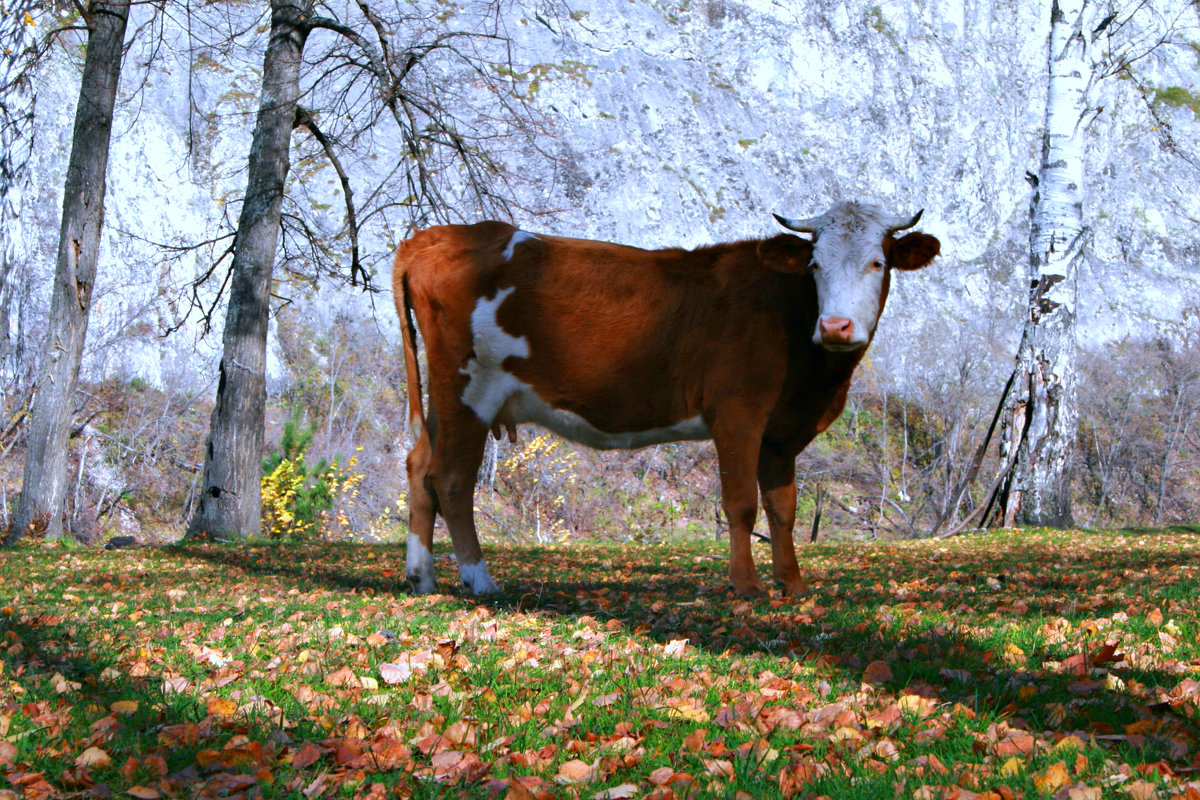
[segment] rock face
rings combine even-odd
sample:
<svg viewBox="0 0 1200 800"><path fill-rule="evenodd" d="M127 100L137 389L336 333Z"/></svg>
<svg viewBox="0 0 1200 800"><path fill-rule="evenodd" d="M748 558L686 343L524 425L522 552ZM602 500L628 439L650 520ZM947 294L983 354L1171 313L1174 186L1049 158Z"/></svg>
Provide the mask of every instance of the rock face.
<svg viewBox="0 0 1200 800"><path fill-rule="evenodd" d="M537 143L501 152L518 196L514 218L531 229L658 247L762 236L776 231L769 212L806 217L848 198L876 202L903 212L925 208L922 227L943 240L942 259L923 273L898 276L881 329L877 363L900 378L917 363L923 371L948 366L939 353L960 354L968 341L1003 359L1015 352L1027 284L1030 187L1025 173L1037 171L1045 103L1048 3L925 0L921 2L722 0L596 0L584 9L556 0L523 0L503 15L521 90L544 116L549 130ZM242 58L224 61L178 47L144 67L149 44L139 42L116 126L102 273L87 367L92 374L204 383L211 378L215 335L197 344L194 324L168 339L157 338L188 302L184 285L225 247L170 262L144 240L172 243L203 241L218 232L226 204L242 192L249 133L243 107L251 107L262 36L251 33ZM1187 88L1197 80L1197 14L1185 4L1158 0L1152 11L1099 33L1106 46L1141 55L1166 26L1174 26L1173 42L1133 62L1128 71L1094 82L1084 212L1092 243L1080 287L1081 338L1086 342L1169 333L1186 324L1185 313L1200 306L1199 167L1188 158L1200 137L1200 101ZM31 186L18 221L2 233L29 263L21 335L36 338L49 273L77 78L74 56L66 48L37 73L37 114ZM308 299L318 320L333 307L366 306L361 299L324 289ZM404 232L369 230L363 246L386 271L388 242ZM333 179L319 164L293 171L295 182ZM385 168L362 155L353 166L366 183ZM334 194L327 213L330 235L342 224Z"/></svg>

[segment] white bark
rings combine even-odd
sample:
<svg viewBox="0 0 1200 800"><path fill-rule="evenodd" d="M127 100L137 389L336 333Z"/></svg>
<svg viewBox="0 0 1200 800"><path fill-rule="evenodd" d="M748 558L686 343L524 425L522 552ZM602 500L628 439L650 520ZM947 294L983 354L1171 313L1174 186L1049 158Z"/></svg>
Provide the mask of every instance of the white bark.
<svg viewBox="0 0 1200 800"><path fill-rule="evenodd" d="M1005 522L1066 527L1072 523L1070 479L1078 423L1075 380L1077 274L1085 233L1083 224L1084 122L1088 107L1087 89L1091 68L1088 35L1092 8L1088 0L1052 0L1048 60L1048 88L1042 159L1031 221L1030 258L1031 276L1028 312L1018 358L1020 385L1010 404L1008 446L1018 448L1005 503Z"/></svg>
<svg viewBox="0 0 1200 800"><path fill-rule="evenodd" d="M26 13L39 11L35 0L12 3L0 17L0 88L0 382L7 388L10 380L21 373L20 366L11 360L14 350L10 338L10 313L13 297L15 270L22 259L18 249L23 229L24 201L31 187L29 165L33 143L33 120L35 97L30 74L36 51L34 18Z"/></svg>

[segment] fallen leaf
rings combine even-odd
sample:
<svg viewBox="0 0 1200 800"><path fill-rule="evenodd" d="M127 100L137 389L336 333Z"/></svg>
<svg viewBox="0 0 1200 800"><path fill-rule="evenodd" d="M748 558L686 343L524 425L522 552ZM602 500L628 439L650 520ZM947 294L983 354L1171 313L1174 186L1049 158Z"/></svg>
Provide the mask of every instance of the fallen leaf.
<svg viewBox="0 0 1200 800"><path fill-rule="evenodd" d="M92 768L103 769L111 766L112 760L108 753L99 747L91 746L82 752L74 761L75 766L79 768L87 767Z"/></svg>
<svg viewBox="0 0 1200 800"><path fill-rule="evenodd" d="M1042 774L1033 776L1033 781L1038 790L1047 794L1051 794L1070 783L1070 778L1065 761L1060 761L1053 764Z"/></svg>
<svg viewBox="0 0 1200 800"><path fill-rule="evenodd" d="M862 676L862 683L865 685L879 685L893 679L893 674L889 664L885 661L877 660L868 664Z"/></svg>
<svg viewBox="0 0 1200 800"><path fill-rule="evenodd" d="M158 800L161 796L159 792L154 788L138 785L129 788L125 793L139 800Z"/></svg>
<svg viewBox="0 0 1200 800"><path fill-rule="evenodd" d="M593 795L591 800L629 800L632 798L640 797L641 793L638 785L625 783L618 786L603 790Z"/></svg>
<svg viewBox="0 0 1200 800"><path fill-rule="evenodd" d="M593 778L595 774L595 767L577 759L573 759L560 765L556 774L556 781L561 784L571 784L584 782Z"/></svg>
<svg viewBox="0 0 1200 800"><path fill-rule="evenodd" d="M137 711L138 707L138 701L128 700L114 701L110 706L110 711L117 714L131 714Z"/></svg>
<svg viewBox="0 0 1200 800"><path fill-rule="evenodd" d="M322 754L322 750L319 746L312 742L304 742L292 758L291 764L293 768L299 770L311 765L320 759Z"/></svg>
<svg viewBox="0 0 1200 800"><path fill-rule="evenodd" d="M210 697L207 702L207 712L213 716L222 717L231 717L236 713L237 707L236 702L228 698L214 697Z"/></svg>
<svg viewBox="0 0 1200 800"><path fill-rule="evenodd" d="M404 682L410 679L413 674L413 670L408 662L396 663L398 664L386 663L380 664L379 669L381 678L385 684L392 685Z"/></svg>
<svg viewBox="0 0 1200 800"><path fill-rule="evenodd" d="M708 773L716 777L727 779L733 779L735 775L734 767L731 761L720 759L701 759Z"/></svg>

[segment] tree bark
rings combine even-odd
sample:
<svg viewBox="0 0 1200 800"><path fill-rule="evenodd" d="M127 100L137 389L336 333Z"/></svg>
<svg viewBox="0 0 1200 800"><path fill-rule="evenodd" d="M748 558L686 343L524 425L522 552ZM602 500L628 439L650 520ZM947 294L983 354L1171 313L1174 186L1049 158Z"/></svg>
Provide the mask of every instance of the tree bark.
<svg viewBox="0 0 1200 800"><path fill-rule="evenodd" d="M1084 117L1088 109L1086 91L1090 69L1086 21L1090 11L1088 0L1052 0L1048 58L1049 74L1042 160L1032 212L1030 250L1030 291L1028 313L1017 358L1019 391L1014 392L1006 419L1004 463L1016 452L1016 459L1002 496L1005 525L1019 524L1064 527L1072 525L1071 471L1078 426L1075 382L1077 270L1085 242L1082 215L1084 160Z"/></svg>
<svg viewBox="0 0 1200 800"><path fill-rule="evenodd" d="M30 73L37 54L31 12L36 10L35 0L20 0L9 4L8 12L0 15L0 47L7 57L0 60L0 381L7 391L21 373L20 367L12 357L18 353L10 337L10 316L14 298L14 276L20 260L18 244L25 201L30 182L28 166L31 156L35 100ZM2 405L6 416L8 412L8 398L4 396Z"/></svg>
<svg viewBox="0 0 1200 800"><path fill-rule="evenodd" d="M44 525L46 538L59 538L63 531L63 507L67 483L67 449L69 428L74 410L74 394L88 323L103 218L106 172L114 107L122 63L124 37L131 0L92 0L87 9L88 41L65 184L63 210L48 329L32 404L21 497L7 541L11 542Z"/></svg>
<svg viewBox="0 0 1200 800"><path fill-rule="evenodd" d="M266 403L265 366L273 266L278 246L282 203L289 166L289 149L299 93L300 67L314 0L271 0L270 38L264 61L261 101L249 156L248 183L238 225L216 401L212 414L199 504L187 530L190 537L246 537L259 533L261 517L261 469Z"/></svg>

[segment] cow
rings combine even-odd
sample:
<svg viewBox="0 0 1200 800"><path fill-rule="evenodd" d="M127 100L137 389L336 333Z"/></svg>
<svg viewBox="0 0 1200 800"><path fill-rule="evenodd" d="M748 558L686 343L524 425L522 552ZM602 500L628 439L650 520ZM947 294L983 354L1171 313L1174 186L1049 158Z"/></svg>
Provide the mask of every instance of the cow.
<svg viewBox="0 0 1200 800"><path fill-rule="evenodd" d="M752 559L751 542L760 493L769 528L774 576L788 595L807 592L792 545L796 506L795 458L842 413L854 370L872 341L894 270L914 270L928 265L941 251L938 238L911 230L922 216L894 216L873 205L845 202L812 219L774 218L790 232L763 239L683 249L646 250L610 243L531 233L498 221L433 227L417 232L399 246L393 270L394 296L401 323L411 430L418 440L407 456L410 516L405 572L415 593L437 591L432 548L435 515L440 513L449 529L462 582L477 595L499 592L484 561L473 517L473 493L489 430L497 436L521 423L535 423L592 448L636 448L670 441L713 440L718 458L722 504L730 529L730 586L740 596L759 596L765 592ZM416 329L422 333L427 354L429 410L424 412Z"/></svg>

